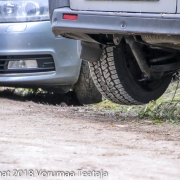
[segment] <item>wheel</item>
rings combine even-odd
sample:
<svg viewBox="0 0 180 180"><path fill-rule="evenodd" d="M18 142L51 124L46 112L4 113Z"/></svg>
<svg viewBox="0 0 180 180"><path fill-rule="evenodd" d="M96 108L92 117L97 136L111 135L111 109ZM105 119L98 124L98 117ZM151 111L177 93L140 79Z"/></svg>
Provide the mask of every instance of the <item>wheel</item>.
<svg viewBox="0 0 180 180"><path fill-rule="evenodd" d="M90 62L90 70L94 81L97 87L104 97L114 102L119 104L130 105L136 105L145 104L153 100L157 99L164 93L171 81L172 77L171 75L165 76L160 79L152 80L141 81L142 79L142 73L133 55L129 46L123 42L119 46L120 47L106 46L103 47L103 52L100 61L96 62Z"/></svg>
<svg viewBox="0 0 180 180"><path fill-rule="evenodd" d="M100 92L99 92L92 79L90 73L88 62L84 61L82 61L82 63L79 77L78 81L75 85L74 90L80 103L83 104L92 104L97 103L102 101L102 96Z"/></svg>

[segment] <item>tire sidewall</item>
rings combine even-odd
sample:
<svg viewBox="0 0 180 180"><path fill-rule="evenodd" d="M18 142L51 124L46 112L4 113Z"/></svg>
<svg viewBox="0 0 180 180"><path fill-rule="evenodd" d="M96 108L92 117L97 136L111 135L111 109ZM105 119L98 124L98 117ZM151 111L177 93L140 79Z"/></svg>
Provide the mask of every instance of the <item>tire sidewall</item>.
<svg viewBox="0 0 180 180"><path fill-rule="evenodd" d="M161 81L158 86L157 88L152 91L148 91L143 88L135 82L127 67L125 54L124 51L125 45L123 44L119 44L121 45L117 48L113 48L114 57L114 61L118 77L123 87L128 94L135 100L139 102L146 103L150 102L150 101L158 99L165 91L169 85L171 81L172 77L171 75L162 77Z"/></svg>

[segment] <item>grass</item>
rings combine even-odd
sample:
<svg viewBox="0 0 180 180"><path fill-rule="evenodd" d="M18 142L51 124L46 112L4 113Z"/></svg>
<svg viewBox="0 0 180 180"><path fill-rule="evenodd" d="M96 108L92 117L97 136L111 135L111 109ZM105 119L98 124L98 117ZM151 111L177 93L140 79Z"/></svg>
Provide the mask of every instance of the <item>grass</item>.
<svg viewBox="0 0 180 180"><path fill-rule="evenodd" d="M168 89L167 90L162 97L155 101L151 101L150 103L146 105L134 106L126 106L113 103L107 100L105 100L97 105L93 105L92 108L99 109L103 111L112 112L119 112L128 116L137 116L144 119L153 119L154 124L160 124L166 121L167 122L176 123L180 124L180 84L177 82L172 82Z"/></svg>

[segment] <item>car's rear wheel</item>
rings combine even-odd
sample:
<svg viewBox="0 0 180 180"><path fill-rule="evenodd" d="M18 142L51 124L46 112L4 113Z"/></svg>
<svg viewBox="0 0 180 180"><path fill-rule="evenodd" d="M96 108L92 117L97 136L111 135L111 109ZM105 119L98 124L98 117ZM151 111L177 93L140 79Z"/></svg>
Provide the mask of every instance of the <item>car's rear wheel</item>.
<svg viewBox="0 0 180 180"><path fill-rule="evenodd" d="M75 85L74 90L80 103L83 104L92 104L97 103L102 101L102 96L100 92L98 90L94 83L90 74L89 66L87 61L82 61L82 63L79 77L78 81Z"/></svg>
<svg viewBox="0 0 180 180"><path fill-rule="evenodd" d="M103 52L100 61L96 62L90 63L90 68L93 79L97 87L102 94L104 96L108 99L116 103L128 105L135 105L148 103L149 101L158 99L165 91L170 83L172 78L172 75L164 76L160 79L142 81L142 73L131 51L131 50L127 44L122 43L119 47L107 46L103 46Z"/></svg>

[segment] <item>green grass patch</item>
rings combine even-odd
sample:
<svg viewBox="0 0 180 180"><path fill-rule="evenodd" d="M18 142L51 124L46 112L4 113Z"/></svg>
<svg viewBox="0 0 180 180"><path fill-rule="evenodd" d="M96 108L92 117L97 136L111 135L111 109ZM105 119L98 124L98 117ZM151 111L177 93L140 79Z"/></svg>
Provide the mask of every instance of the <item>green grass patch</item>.
<svg viewBox="0 0 180 180"><path fill-rule="evenodd" d="M159 99L155 101L151 101L150 103L146 105L136 106L128 106L116 104L106 100L96 105L91 106L94 109L99 109L102 111L126 113L128 115L126 116L134 115L143 119L150 118L154 120L154 124L160 124L164 122L164 121L169 122L176 123L180 124L180 90L179 83L173 81L163 96L159 98Z"/></svg>

